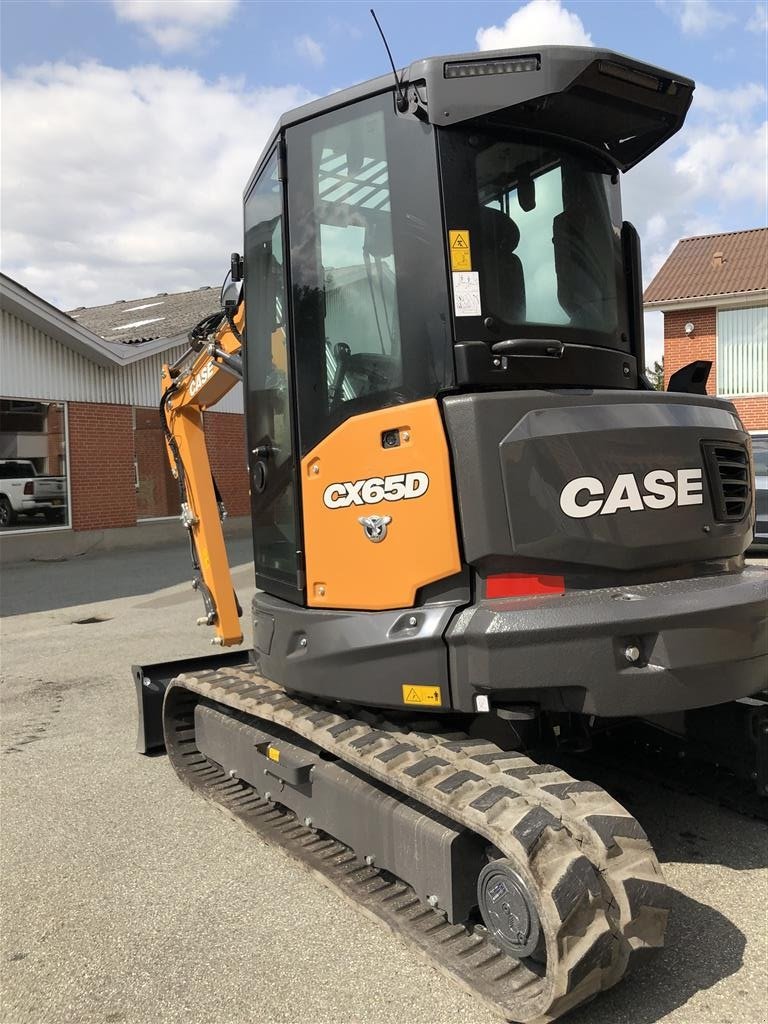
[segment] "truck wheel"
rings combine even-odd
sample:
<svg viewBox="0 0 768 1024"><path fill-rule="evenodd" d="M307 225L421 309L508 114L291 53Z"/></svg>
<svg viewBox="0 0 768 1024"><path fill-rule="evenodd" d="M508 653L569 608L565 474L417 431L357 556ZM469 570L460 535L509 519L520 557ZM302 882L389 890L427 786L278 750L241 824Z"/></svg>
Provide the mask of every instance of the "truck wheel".
<svg viewBox="0 0 768 1024"><path fill-rule="evenodd" d="M17 521L17 516L12 506L10 500L4 495L0 495L0 528L6 528L15 525Z"/></svg>

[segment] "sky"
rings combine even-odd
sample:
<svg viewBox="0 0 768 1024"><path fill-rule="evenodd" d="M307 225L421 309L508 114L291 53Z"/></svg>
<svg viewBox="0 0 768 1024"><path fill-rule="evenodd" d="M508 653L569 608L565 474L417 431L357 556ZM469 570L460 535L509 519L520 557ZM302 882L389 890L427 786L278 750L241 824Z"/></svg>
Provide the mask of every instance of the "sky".
<svg viewBox="0 0 768 1024"><path fill-rule="evenodd" d="M0 178L0 267L21 284L63 309L219 284L228 266L230 251L242 249L242 189L279 114L286 109L388 70L387 57L365 2L261 2L241 0L0 0L0 60L2 67ZM763 226L768 223L768 5L762 0L532 0L528 3L377 1L375 7L398 66L434 54L559 43L606 47L694 78L698 84L686 125L666 146L623 177L624 214L641 232L646 285L680 237ZM646 315L649 363L661 353L661 313Z"/></svg>

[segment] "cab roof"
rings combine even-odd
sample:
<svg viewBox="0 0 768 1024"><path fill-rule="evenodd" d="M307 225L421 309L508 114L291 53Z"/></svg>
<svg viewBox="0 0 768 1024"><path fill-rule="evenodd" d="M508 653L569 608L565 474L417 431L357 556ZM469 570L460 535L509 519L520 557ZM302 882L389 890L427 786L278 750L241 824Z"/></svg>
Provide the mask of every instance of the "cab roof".
<svg viewBox="0 0 768 1024"><path fill-rule="evenodd" d="M682 127L696 84L690 79L610 50L567 46L545 46L434 56L419 60L397 72L409 108L402 114L445 127L483 117L500 126L541 130L602 148L622 172L635 165ZM375 95L396 90L395 78L390 72L285 112L279 119L247 185L246 194L277 137L288 128Z"/></svg>

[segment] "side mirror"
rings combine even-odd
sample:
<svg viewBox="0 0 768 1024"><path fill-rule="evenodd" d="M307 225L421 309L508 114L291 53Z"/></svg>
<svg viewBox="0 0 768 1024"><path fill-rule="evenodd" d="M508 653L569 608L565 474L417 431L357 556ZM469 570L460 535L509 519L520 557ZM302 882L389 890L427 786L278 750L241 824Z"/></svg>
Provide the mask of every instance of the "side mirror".
<svg viewBox="0 0 768 1024"><path fill-rule="evenodd" d="M233 312L237 307L239 303L242 286L242 282L233 280L230 271L226 277L221 288L220 299L221 310Z"/></svg>
<svg viewBox="0 0 768 1024"><path fill-rule="evenodd" d="M684 366L672 374L666 391L702 395L707 395L706 386L712 365L712 361L706 360L696 360Z"/></svg>

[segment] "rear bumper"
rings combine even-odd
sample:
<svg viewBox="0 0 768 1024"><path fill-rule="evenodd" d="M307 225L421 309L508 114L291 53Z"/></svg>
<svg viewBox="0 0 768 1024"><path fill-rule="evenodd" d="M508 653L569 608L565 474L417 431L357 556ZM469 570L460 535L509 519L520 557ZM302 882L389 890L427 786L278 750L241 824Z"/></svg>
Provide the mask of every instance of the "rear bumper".
<svg viewBox="0 0 768 1024"><path fill-rule="evenodd" d="M747 696L763 688L768 672L768 570L751 566L741 573L629 587L573 592L560 597L484 600L458 614L447 631L454 709L472 712L476 694L489 694L493 703L531 700L550 710L566 710L609 717L647 715L713 705ZM639 647L640 659L633 665L623 652L630 646Z"/></svg>
<svg viewBox="0 0 768 1024"><path fill-rule="evenodd" d="M21 512L34 512L43 511L47 509L64 509L64 502L63 498L44 497L37 497L29 499L24 499L21 503Z"/></svg>

